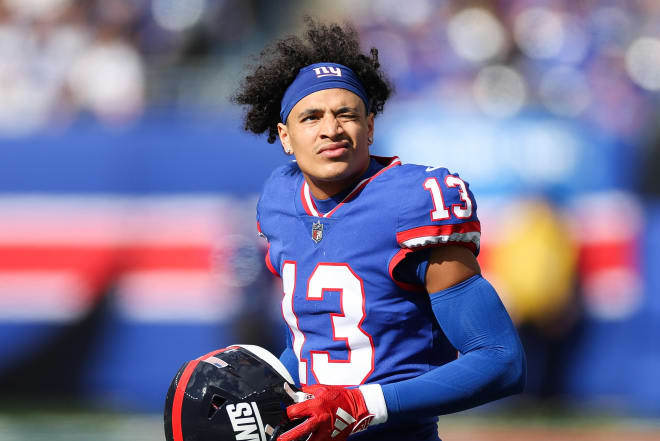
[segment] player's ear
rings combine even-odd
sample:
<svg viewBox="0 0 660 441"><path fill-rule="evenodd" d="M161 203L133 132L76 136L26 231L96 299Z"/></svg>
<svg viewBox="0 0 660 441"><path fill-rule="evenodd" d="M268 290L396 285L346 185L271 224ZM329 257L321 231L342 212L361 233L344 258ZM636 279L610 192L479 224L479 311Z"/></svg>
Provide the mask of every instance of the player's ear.
<svg viewBox="0 0 660 441"><path fill-rule="evenodd" d="M288 127L283 123L278 123L278 133L281 144L284 151L287 155L291 155L293 152L288 131Z"/></svg>
<svg viewBox="0 0 660 441"><path fill-rule="evenodd" d="M374 137L375 117L374 113L368 113L367 117L368 139L370 140L369 145L373 142Z"/></svg>

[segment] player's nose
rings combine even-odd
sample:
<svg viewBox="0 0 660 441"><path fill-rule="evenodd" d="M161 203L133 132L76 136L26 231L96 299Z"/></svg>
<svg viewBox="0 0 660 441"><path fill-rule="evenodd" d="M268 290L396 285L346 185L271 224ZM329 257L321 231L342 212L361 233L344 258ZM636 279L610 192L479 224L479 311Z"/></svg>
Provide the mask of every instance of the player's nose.
<svg viewBox="0 0 660 441"><path fill-rule="evenodd" d="M321 137L326 137L331 139L335 139L339 135L343 134L343 129L339 121L333 114L329 114L324 116L321 122L321 129L320 133Z"/></svg>

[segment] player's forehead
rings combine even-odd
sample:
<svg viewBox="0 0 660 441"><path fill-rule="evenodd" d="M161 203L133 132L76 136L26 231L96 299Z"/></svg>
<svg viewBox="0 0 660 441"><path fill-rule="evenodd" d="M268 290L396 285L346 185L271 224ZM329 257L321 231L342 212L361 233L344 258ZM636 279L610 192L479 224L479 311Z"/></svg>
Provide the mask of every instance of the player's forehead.
<svg viewBox="0 0 660 441"><path fill-rule="evenodd" d="M350 108L354 108L360 111L365 111L362 99L356 94L348 90L339 88L332 88L314 92L306 96L296 103L291 112L294 116L312 109L325 110L335 110L346 107Z"/></svg>

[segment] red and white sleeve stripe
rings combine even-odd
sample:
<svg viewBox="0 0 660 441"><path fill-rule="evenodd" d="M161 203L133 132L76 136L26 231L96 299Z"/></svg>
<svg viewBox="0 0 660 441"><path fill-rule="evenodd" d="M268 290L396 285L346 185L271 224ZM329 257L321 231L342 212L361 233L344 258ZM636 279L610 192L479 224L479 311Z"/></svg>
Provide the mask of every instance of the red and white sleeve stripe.
<svg viewBox="0 0 660 441"><path fill-rule="evenodd" d="M479 221L466 222L466 223L419 227L403 231L397 233L397 241L402 248L420 248L443 244L463 244L474 250L478 250L480 245L480 225Z"/></svg>

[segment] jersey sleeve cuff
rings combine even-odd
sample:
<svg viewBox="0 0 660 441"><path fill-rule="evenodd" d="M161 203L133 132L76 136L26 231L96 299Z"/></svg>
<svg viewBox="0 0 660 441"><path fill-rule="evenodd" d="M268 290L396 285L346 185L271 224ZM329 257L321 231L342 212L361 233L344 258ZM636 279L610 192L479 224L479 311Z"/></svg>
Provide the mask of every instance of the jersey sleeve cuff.
<svg viewBox="0 0 660 441"><path fill-rule="evenodd" d="M402 248L407 249L420 249L432 246L451 244L456 244L468 247L476 254L478 254L480 243L480 233L481 229L479 220L454 224L445 224L439 225L423 226L397 232L396 237L397 241Z"/></svg>
<svg viewBox="0 0 660 441"><path fill-rule="evenodd" d="M387 408L381 386L378 384L370 384L366 385L358 386L364 398L369 413L374 415L374 419L370 422L370 426L386 422L388 418Z"/></svg>

